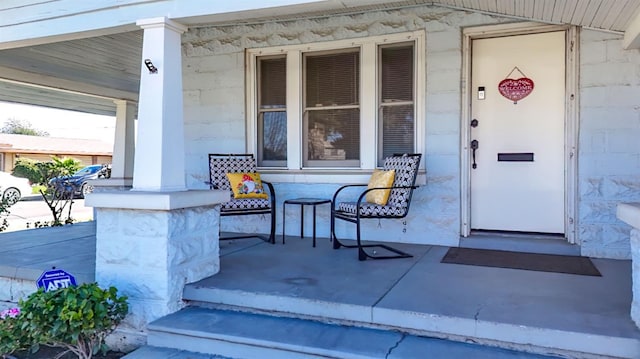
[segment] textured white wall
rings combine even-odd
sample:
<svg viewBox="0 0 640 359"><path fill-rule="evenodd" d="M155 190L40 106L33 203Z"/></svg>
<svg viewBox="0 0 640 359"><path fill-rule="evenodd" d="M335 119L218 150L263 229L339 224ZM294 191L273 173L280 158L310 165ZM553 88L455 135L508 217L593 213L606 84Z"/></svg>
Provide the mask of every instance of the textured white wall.
<svg viewBox="0 0 640 359"><path fill-rule="evenodd" d="M629 259L630 255L629 233L631 228L616 218L616 205L621 202L640 202L640 53L636 50L622 50L622 36L586 30L581 33L580 56L580 105L579 172L578 236L583 254L590 256Z"/></svg>
<svg viewBox="0 0 640 359"><path fill-rule="evenodd" d="M244 49L251 48L318 42L420 30L426 30L427 85L426 98L426 133L418 134L427 140L425 155L428 184L415 191L410 213L405 221L371 221L362 231L367 238L392 241L457 245L459 238L460 191L459 160L460 113L461 27L501 22L499 19L479 14L425 6L416 8L277 23L223 27L207 27L192 29L183 36L185 107L185 122L188 187L193 188L205 188L208 180L207 153L241 153L245 151L245 104ZM276 183L278 206L287 198L312 196L330 198L338 186L330 184L304 184ZM223 218L221 230L252 231L267 232L268 218L249 217ZM329 206L320 206L318 210L318 236L329 237ZM292 206L287 208L287 234L299 235L299 208ZM339 223L338 232L346 237L354 237L354 226ZM278 233L282 231L282 211L278 209ZM311 228L311 217L306 216L306 228Z"/></svg>
<svg viewBox="0 0 640 359"><path fill-rule="evenodd" d="M460 160L461 66L462 61L461 34L463 27L513 21L473 13L426 6L408 9L285 22L225 27L207 27L192 29L183 36L186 139L188 186L192 188L205 188L208 180L207 154L217 152L245 152L245 104L244 49L326 41L419 30L426 30L426 130L424 134L427 185L415 191L410 214L406 221L372 221L362 232L371 239L434 244L457 245L460 231ZM640 119L638 115L640 70L640 58L637 51L622 51L620 36L592 31L582 31L580 58L580 104L578 242L582 244L583 254L600 257L629 258L629 227L615 219L615 206L619 201L640 201L640 140ZM276 183L279 207L284 199L311 195L330 198L337 186L329 184L302 184ZM268 218L236 218L222 220L222 230L253 229L266 232ZM291 208L287 213L287 235L299 234L299 210ZM329 236L329 211L319 207L318 235ZM339 226L339 234L352 238L354 232L352 226ZM278 232L281 233L281 210L278 208ZM312 224L307 216L307 227Z"/></svg>

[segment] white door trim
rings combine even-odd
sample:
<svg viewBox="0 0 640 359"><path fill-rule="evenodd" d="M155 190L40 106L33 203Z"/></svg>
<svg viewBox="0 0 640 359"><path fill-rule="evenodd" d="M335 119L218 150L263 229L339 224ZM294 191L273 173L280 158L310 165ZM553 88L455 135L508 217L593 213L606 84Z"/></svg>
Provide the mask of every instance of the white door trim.
<svg viewBox="0 0 640 359"><path fill-rule="evenodd" d="M462 90L461 137L461 158L460 162L461 176L461 236L466 237L470 235L471 203L471 181L469 145L470 141L471 103L472 90L471 85L471 44L474 39L537 33L553 31L565 31L566 37L566 73L565 112L565 236L569 243L576 243L576 224L577 190L577 150L578 128L578 53L578 31L576 27L528 23L522 23L473 27L464 29L463 36Z"/></svg>

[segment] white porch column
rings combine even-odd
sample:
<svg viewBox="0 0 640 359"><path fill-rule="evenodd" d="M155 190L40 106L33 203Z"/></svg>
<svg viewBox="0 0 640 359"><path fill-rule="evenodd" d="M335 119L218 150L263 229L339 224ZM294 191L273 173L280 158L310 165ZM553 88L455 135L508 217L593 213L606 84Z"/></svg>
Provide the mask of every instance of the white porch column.
<svg viewBox="0 0 640 359"><path fill-rule="evenodd" d="M126 178L131 179L133 176L135 145L135 124L136 108L135 104L128 101L120 100L116 100L116 118L115 133L111 175L112 178Z"/></svg>
<svg viewBox="0 0 640 359"><path fill-rule="evenodd" d="M156 18L136 22L144 31L138 113L138 131L135 158L133 189L143 191L179 191L187 189L185 183L183 104L181 50L181 35L187 28L182 25L165 18ZM153 74L144 63L148 59L158 71Z"/></svg>
<svg viewBox="0 0 640 359"><path fill-rule="evenodd" d="M135 146L135 128L136 104L125 100L114 100L116 107L116 124L114 136L114 144L111 167L111 178L107 179L92 180L90 183L94 186L94 192L100 192L118 190L128 190L132 188ZM98 217L94 210L94 219Z"/></svg>
<svg viewBox="0 0 640 359"><path fill-rule="evenodd" d="M640 203L620 203L617 208L617 217L624 222L632 226L630 237L632 264L632 290L633 298L630 313L632 319L639 328L640 326Z"/></svg>
<svg viewBox="0 0 640 359"><path fill-rule="evenodd" d="M115 286L128 299L131 311L112 339L111 346L123 350L144 344L146 327L150 321L183 308L182 293L185 284L213 275L219 271L219 203L228 200L228 191L198 190L187 190L185 184L185 166L182 93L181 43L180 35L187 28L164 18L137 22L144 30L141 82L138 110L138 132L133 167L133 189L128 191L100 191L87 195L85 203L96 208L97 214L95 279L101 287ZM116 169L124 176L128 174L131 153L127 136L134 130L129 128L130 108L128 104L118 104L127 107L125 125L118 137L125 142L116 143L114 154L120 162ZM144 64L146 58L157 68L157 72L150 72Z"/></svg>

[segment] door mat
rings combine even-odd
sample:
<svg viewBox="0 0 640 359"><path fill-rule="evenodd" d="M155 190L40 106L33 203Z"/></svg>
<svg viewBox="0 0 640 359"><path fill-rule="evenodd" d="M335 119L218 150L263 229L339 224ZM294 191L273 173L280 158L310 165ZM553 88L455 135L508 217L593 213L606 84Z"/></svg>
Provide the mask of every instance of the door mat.
<svg viewBox="0 0 640 359"><path fill-rule="evenodd" d="M562 273L593 276L601 276L601 274L590 259L588 257L517 252L509 251L466 248L452 247L441 260L442 263L462 264L469 265L495 267L550 272Z"/></svg>

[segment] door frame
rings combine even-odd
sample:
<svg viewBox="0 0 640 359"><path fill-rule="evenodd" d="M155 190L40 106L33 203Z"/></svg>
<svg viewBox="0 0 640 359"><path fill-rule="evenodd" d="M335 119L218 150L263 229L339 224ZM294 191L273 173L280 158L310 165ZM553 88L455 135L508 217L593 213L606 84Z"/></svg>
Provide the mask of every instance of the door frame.
<svg viewBox="0 0 640 359"><path fill-rule="evenodd" d="M461 233L462 237L469 237L471 230L471 179L469 146L471 138L470 129L472 97L474 93L471 84L472 41L478 39L531 34L558 31L564 31L566 40L565 51L566 64L565 69L565 136L564 140L565 158L564 200L565 208L564 228L566 240L570 243L576 243L577 239L576 233L577 181L578 119L578 107L579 103L578 94L578 29L574 26L548 25L528 22L521 23L472 27L463 29L462 70L462 98L460 151L461 191Z"/></svg>

